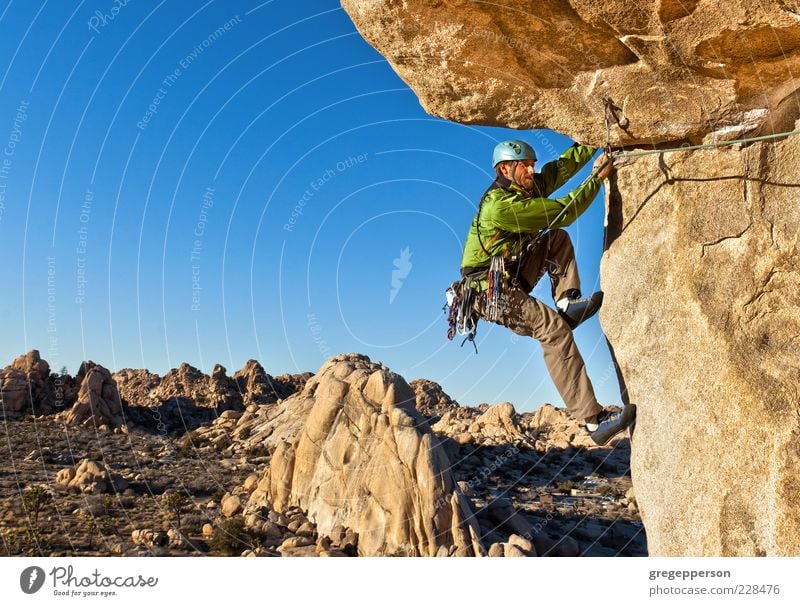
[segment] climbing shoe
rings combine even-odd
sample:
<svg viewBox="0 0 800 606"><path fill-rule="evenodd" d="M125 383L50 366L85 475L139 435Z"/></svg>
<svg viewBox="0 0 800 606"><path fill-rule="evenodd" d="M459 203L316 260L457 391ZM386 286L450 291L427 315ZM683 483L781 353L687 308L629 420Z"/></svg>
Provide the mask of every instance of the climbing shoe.
<svg viewBox="0 0 800 606"><path fill-rule="evenodd" d="M573 330L583 322L595 315L602 305L603 299L603 292L599 291L587 298L562 298L555 304L561 316Z"/></svg>
<svg viewBox="0 0 800 606"><path fill-rule="evenodd" d="M586 428L594 442L598 445L604 445L615 436L626 429L635 421L636 411L635 405L628 404L621 410L613 411L603 410L597 415L594 423L586 423Z"/></svg>

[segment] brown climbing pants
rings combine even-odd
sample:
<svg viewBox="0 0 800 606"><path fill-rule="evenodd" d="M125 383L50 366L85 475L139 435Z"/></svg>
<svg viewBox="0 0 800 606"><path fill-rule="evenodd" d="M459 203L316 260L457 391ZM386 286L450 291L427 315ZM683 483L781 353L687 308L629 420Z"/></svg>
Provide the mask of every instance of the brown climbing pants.
<svg viewBox="0 0 800 606"><path fill-rule="evenodd" d="M603 409L597 401L581 355L574 341L571 329L558 313L540 301L528 295L545 272L549 275L553 297L556 302L572 289L580 290L580 284L574 252L569 236L565 231L558 229L545 234L535 249L527 254L520 268L517 284L505 283L504 287L508 297L508 305L502 308L495 323L505 326L520 335L533 337L539 341L544 353L544 359L550 375L570 414L579 421L594 416ZM482 319L489 321L485 314L486 298L484 293L477 298L476 309Z"/></svg>

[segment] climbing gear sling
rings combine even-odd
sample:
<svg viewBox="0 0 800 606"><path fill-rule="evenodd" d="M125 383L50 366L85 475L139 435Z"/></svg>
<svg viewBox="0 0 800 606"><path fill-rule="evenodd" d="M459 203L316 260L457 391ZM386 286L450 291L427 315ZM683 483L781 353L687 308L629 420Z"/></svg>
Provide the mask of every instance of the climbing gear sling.
<svg viewBox="0 0 800 606"><path fill-rule="evenodd" d="M446 304L443 309L448 314L448 339L452 340L456 334L466 337L461 344L462 348L465 342L470 340L477 354L477 347L474 341L477 330L478 315L474 308L477 291L471 284L472 279L465 277L450 286L446 292Z"/></svg>

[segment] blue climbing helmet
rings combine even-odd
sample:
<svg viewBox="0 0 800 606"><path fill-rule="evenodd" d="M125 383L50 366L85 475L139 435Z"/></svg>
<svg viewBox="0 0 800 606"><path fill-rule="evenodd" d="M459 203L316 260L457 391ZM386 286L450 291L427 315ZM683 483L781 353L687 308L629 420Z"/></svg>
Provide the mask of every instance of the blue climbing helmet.
<svg viewBox="0 0 800 606"><path fill-rule="evenodd" d="M518 161L528 159L536 161L537 159L535 152L529 144L520 140L507 140L501 142L495 146L492 159L494 168L499 163L505 161Z"/></svg>

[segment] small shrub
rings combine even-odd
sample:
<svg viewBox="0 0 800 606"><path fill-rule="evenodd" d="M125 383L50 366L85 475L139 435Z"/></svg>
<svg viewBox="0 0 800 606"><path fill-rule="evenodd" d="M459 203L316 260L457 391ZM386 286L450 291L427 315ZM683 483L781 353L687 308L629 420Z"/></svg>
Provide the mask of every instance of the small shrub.
<svg viewBox="0 0 800 606"><path fill-rule="evenodd" d="M25 533L25 537L23 550L24 556L31 557L41 556L43 552L42 548L43 544L40 528L34 526L28 528Z"/></svg>
<svg viewBox="0 0 800 606"><path fill-rule="evenodd" d="M184 493L169 491L162 496L163 503L176 515L176 528L181 529L181 514L188 503L188 499Z"/></svg>
<svg viewBox="0 0 800 606"><path fill-rule="evenodd" d="M179 455L184 458L193 458L196 450L196 446L192 439L192 434L187 434L182 441L179 451Z"/></svg>
<svg viewBox="0 0 800 606"><path fill-rule="evenodd" d="M35 486L23 492L23 502L24 508L33 526L38 529L38 517L41 510L51 499L50 495L46 488L42 486Z"/></svg>
<svg viewBox="0 0 800 606"><path fill-rule="evenodd" d="M5 549L7 555L10 556L18 552L20 548L18 536L16 532L12 530L8 530L0 535L0 539L2 540L4 549Z"/></svg>
<svg viewBox="0 0 800 606"><path fill-rule="evenodd" d="M220 521L215 527L209 545L212 553L216 555L222 555L231 556L240 554L244 550L252 547L250 538L245 529L243 518L240 516Z"/></svg>
<svg viewBox="0 0 800 606"><path fill-rule="evenodd" d="M247 449L247 454L251 457L269 457L270 453L268 447L262 444L256 444Z"/></svg>
<svg viewBox="0 0 800 606"><path fill-rule="evenodd" d="M609 485L605 485L598 488L597 493L601 496L611 496L613 493L613 488Z"/></svg>
<svg viewBox="0 0 800 606"><path fill-rule="evenodd" d="M556 489L560 492L564 494L570 494L572 489L576 488L576 484L572 481L563 481L556 484Z"/></svg>
<svg viewBox="0 0 800 606"><path fill-rule="evenodd" d="M110 496L105 496L102 501L102 506L105 511L105 515L109 517L113 516L115 504L115 499Z"/></svg>
<svg viewBox="0 0 800 606"><path fill-rule="evenodd" d="M87 520L86 525L86 529L89 536L89 542L88 549L93 550L95 536L100 535L100 526L96 518L92 517Z"/></svg>
<svg viewBox="0 0 800 606"><path fill-rule="evenodd" d="M201 534L203 525L210 522L210 521L207 517L197 514L187 514L183 520L183 530L188 534Z"/></svg>

